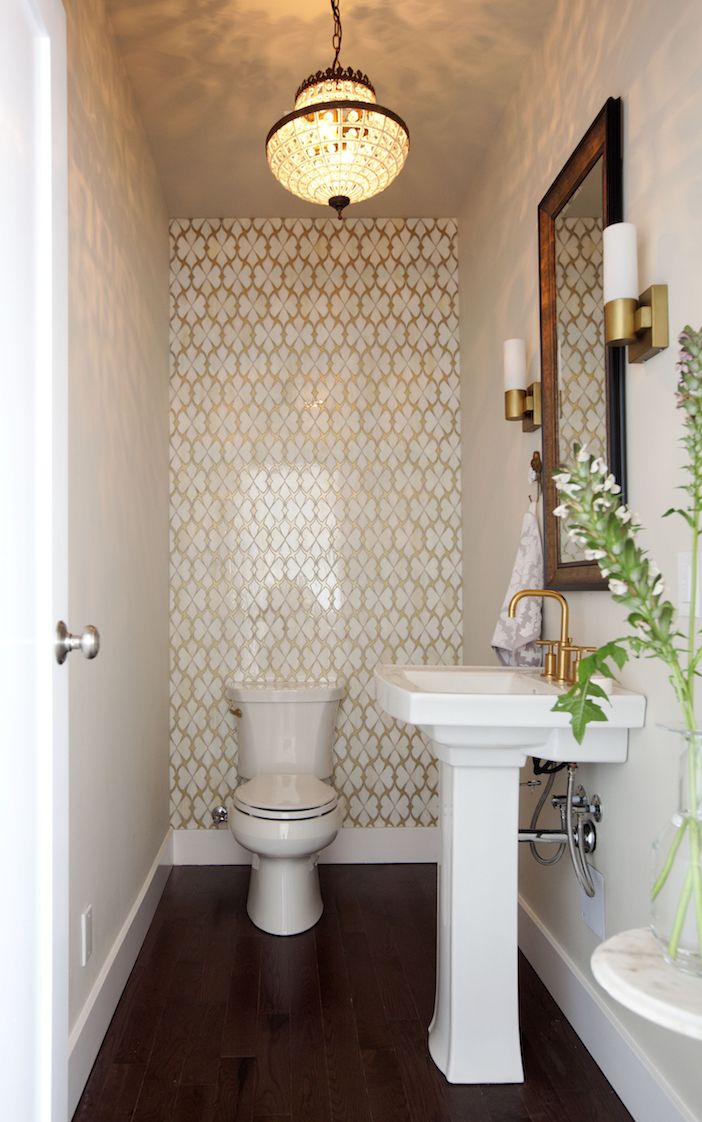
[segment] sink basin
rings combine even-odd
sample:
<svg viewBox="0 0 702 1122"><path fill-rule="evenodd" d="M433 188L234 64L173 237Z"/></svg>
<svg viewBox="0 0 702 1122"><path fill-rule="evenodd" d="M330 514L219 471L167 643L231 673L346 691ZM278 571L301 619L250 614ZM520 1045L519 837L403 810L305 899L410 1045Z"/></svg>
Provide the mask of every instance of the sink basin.
<svg viewBox="0 0 702 1122"><path fill-rule="evenodd" d="M520 1083L523 1079L518 1017L517 934L519 770L529 755L559 762L622 762L627 759L628 729L644 725L645 698L615 686L608 704L602 701L609 720L589 726L582 746L571 735L568 715L551 711L561 688L541 678L539 671L489 667L379 666L374 673L378 707L394 718L416 725L428 737L430 750L439 762L441 840L439 866L436 1001L428 1039L430 1054L450 1083Z"/></svg>
<svg viewBox="0 0 702 1122"><path fill-rule="evenodd" d="M554 703L563 688L543 679L539 671L477 666L379 666L375 671L376 695L380 708L393 717L418 726L430 739L448 748L525 748L525 754L559 762L624 762L627 756L628 728L642 727L646 703L643 697L615 685L608 702L602 702L608 721L590 725L583 744L579 746L571 734L568 714L552 712ZM448 753L444 752L439 757L448 759Z"/></svg>

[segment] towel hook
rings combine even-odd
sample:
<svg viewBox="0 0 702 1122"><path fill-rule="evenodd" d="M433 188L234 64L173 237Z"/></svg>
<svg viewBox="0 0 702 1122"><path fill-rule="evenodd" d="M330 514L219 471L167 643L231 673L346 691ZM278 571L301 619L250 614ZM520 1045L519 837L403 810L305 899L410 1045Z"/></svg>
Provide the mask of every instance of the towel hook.
<svg viewBox="0 0 702 1122"><path fill-rule="evenodd" d="M530 493L530 500L536 502L540 499L542 488L542 472L543 466L541 456L538 450L533 453L530 463L530 482L536 482L536 495L533 499Z"/></svg>

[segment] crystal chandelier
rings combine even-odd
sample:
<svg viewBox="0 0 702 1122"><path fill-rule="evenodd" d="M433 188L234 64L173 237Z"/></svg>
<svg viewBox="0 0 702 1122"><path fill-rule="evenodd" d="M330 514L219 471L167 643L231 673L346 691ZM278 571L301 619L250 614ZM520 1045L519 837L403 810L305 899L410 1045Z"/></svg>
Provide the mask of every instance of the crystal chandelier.
<svg viewBox="0 0 702 1122"><path fill-rule="evenodd" d="M388 187L402 169L409 151L409 132L403 120L391 110L377 104L375 91L367 75L349 68L343 69L339 62L342 34L338 0L330 0L334 22L333 46L335 53L331 67L308 77L297 90L294 110L276 122L267 135L266 150L269 167L284 188L305 201L332 205L340 219L345 206L374 196Z"/></svg>

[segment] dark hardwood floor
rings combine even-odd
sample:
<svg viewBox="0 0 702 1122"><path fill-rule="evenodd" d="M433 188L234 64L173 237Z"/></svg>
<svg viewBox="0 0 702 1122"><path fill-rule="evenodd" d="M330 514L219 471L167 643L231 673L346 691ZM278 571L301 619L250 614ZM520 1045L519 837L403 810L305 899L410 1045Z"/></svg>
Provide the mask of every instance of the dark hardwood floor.
<svg viewBox="0 0 702 1122"><path fill-rule="evenodd" d="M245 909L247 867L179 867L172 871L153 923L112 1022L74 1118L75 1122L395 1122L629 1122L631 1118L524 959L520 964L522 1036L526 1076L524 1085L462 1086L448 1084L429 1058L425 1037L433 1006L435 939L435 869L434 865L321 866L325 913L315 929L297 937L279 938L261 933L249 922Z"/></svg>

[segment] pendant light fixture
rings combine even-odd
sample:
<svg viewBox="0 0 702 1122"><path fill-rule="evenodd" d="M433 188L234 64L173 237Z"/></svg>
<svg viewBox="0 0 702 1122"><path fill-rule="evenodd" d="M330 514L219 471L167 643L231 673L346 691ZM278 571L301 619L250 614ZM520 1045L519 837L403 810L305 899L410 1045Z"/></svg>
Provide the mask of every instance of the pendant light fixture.
<svg viewBox="0 0 702 1122"><path fill-rule="evenodd" d="M266 153L271 172L288 191L307 201L331 205L340 219L345 206L380 194L402 170L409 151L409 132L403 120L391 110L377 104L375 91L367 75L340 65L342 30L338 0L330 0L334 23L333 41L334 55L331 67L308 77L297 90L294 110L279 120L269 131L266 142Z"/></svg>

